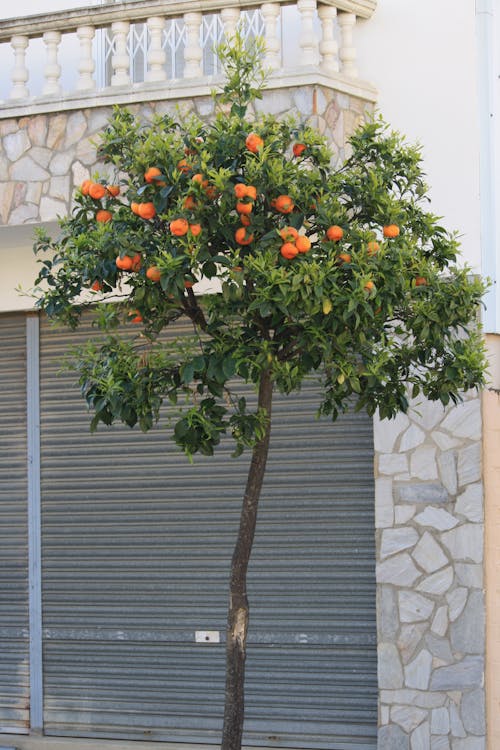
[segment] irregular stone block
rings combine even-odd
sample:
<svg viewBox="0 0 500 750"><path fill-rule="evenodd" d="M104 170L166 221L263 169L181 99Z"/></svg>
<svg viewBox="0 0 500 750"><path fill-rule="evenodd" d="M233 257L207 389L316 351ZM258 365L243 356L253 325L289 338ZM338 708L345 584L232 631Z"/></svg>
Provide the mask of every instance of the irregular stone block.
<svg viewBox="0 0 500 750"><path fill-rule="evenodd" d="M448 611L446 606L442 606L438 608L438 609L434 618L432 622L431 627L432 632L439 636L444 636L447 631L449 622L448 617Z"/></svg>
<svg viewBox="0 0 500 750"><path fill-rule="evenodd" d="M473 522L482 523L484 517L483 508L483 490L482 483L476 483L467 486L465 490L457 499L455 506L455 512L466 517L469 521Z"/></svg>
<svg viewBox="0 0 500 750"><path fill-rule="evenodd" d="M46 144L47 147L52 150L56 149L61 145L64 138L66 128L67 118L67 114L60 114L50 118Z"/></svg>
<svg viewBox="0 0 500 750"><path fill-rule="evenodd" d="M469 598L462 613L450 626L450 634L451 644L454 651L470 654L483 654L485 645L485 605L483 592L479 590L475 590L470 593Z"/></svg>
<svg viewBox="0 0 500 750"><path fill-rule="evenodd" d="M31 146L30 140L26 129L22 129L15 131L17 132L4 136L3 143L4 150L6 155L11 162L17 161Z"/></svg>
<svg viewBox="0 0 500 750"><path fill-rule="evenodd" d="M411 519L415 514L416 510L415 506L407 505L399 505L394 508L394 521L396 525L406 525Z"/></svg>
<svg viewBox="0 0 500 750"><path fill-rule="evenodd" d="M459 486L463 487L468 484L481 481L481 447L479 443L468 447L458 452L458 460L457 469Z"/></svg>
<svg viewBox="0 0 500 750"><path fill-rule="evenodd" d="M431 738L431 743L430 750L450 750L450 742L447 736L435 736Z"/></svg>
<svg viewBox="0 0 500 750"><path fill-rule="evenodd" d="M394 724L390 724L379 728L378 733L378 747L387 750L410 750L409 739L408 735L398 726Z"/></svg>
<svg viewBox="0 0 500 750"><path fill-rule="evenodd" d="M432 430L431 436L434 441L440 449L444 451L449 450L459 445L461 441L443 432L436 430Z"/></svg>
<svg viewBox="0 0 500 750"><path fill-rule="evenodd" d="M396 485L394 489L395 493L395 501L400 502L411 503L415 504L420 503L428 505L437 504L443 504L449 501L448 491L440 484L434 483L420 483L416 483Z"/></svg>
<svg viewBox="0 0 500 750"><path fill-rule="evenodd" d="M449 708L451 733L453 737L461 738L465 738L466 734L460 715L459 711L456 705L452 702Z"/></svg>
<svg viewBox="0 0 500 750"><path fill-rule="evenodd" d="M430 750L430 731L429 722L423 722L411 735L411 750Z"/></svg>
<svg viewBox="0 0 500 750"><path fill-rule="evenodd" d="M391 529L387 529L382 532L382 538L380 550L380 556L382 559L412 547L418 542L419 536L416 530L410 526L405 528Z"/></svg>
<svg viewBox="0 0 500 750"><path fill-rule="evenodd" d="M471 400L464 402L453 407L440 425L441 429L446 430L453 435L474 440L480 440L481 436L481 423L480 400L478 397Z"/></svg>
<svg viewBox="0 0 500 750"><path fill-rule="evenodd" d="M438 708L431 711L431 733L433 734L444 735L448 734L450 730L450 726L449 713L446 708Z"/></svg>
<svg viewBox="0 0 500 750"><path fill-rule="evenodd" d="M428 711L414 706L395 706L391 708L391 720L403 728L408 733L414 730L428 715Z"/></svg>
<svg viewBox="0 0 500 750"><path fill-rule="evenodd" d="M378 461L378 469L380 474L393 475L408 472L408 461L406 456L401 454L380 454Z"/></svg>
<svg viewBox="0 0 500 750"><path fill-rule="evenodd" d="M412 553L412 557L418 564L422 568L428 573L432 573L446 565L448 560L441 547L432 536L430 532L426 531L415 548Z"/></svg>
<svg viewBox="0 0 500 750"><path fill-rule="evenodd" d="M452 622L456 620L463 610L467 599L468 592L466 588L460 587L446 595L449 606L449 617Z"/></svg>
<svg viewBox="0 0 500 750"><path fill-rule="evenodd" d="M429 709L439 707L444 705L448 702L448 697L446 693L432 692L423 692L415 690L404 689L398 690L385 690L381 691L381 702L388 703L394 705L414 705L422 708Z"/></svg>
<svg viewBox="0 0 500 750"><path fill-rule="evenodd" d="M52 156L52 153L49 149L41 147L35 147L30 150L29 155L35 162L44 168L48 167L50 160Z"/></svg>
<svg viewBox="0 0 500 750"><path fill-rule="evenodd" d="M410 557L407 553L402 553L392 557L376 566L376 578L378 583L386 583L401 586L411 586L421 575Z"/></svg>
<svg viewBox="0 0 500 750"><path fill-rule="evenodd" d="M13 164L10 171L10 175L11 179L16 180L29 182L30 181L41 181L49 179L50 175L47 171L38 164L28 155L22 157Z"/></svg>
<svg viewBox="0 0 500 750"><path fill-rule="evenodd" d="M486 737L466 737L468 738L455 740L453 743L453 750L486 750Z"/></svg>
<svg viewBox="0 0 500 750"><path fill-rule="evenodd" d="M453 656L448 638L438 637L429 632L425 637L425 643L431 654L445 662L449 663L453 662Z"/></svg>
<svg viewBox="0 0 500 750"><path fill-rule="evenodd" d="M403 671L399 656L398 651L395 645L391 643L380 643L377 648L378 666L378 681L380 689L397 689L403 687Z"/></svg>
<svg viewBox="0 0 500 750"><path fill-rule="evenodd" d="M82 111L77 111L70 114L68 117L66 128L65 149L81 140L87 129L87 121Z"/></svg>
<svg viewBox="0 0 500 750"><path fill-rule="evenodd" d="M480 687L482 683L484 666L483 659L478 656L467 656L455 664L435 669L431 676L430 689L440 691L466 690Z"/></svg>
<svg viewBox="0 0 500 750"><path fill-rule="evenodd" d="M13 182L4 182L0 184L0 218L3 224L7 223L12 203L14 192L14 187L15 187Z"/></svg>
<svg viewBox="0 0 500 750"><path fill-rule="evenodd" d="M454 577L453 567L449 566L424 579L417 587L418 591L435 595L442 595L451 587Z"/></svg>
<svg viewBox="0 0 500 750"><path fill-rule="evenodd" d="M428 627L426 622L418 622L420 623L402 624L397 643L398 648L404 664L406 664L410 660L422 641L422 638Z"/></svg>
<svg viewBox="0 0 500 750"><path fill-rule="evenodd" d="M38 217L38 207L33 204L23 204L17 208L10 214L8 223L13 226L31 222Z"/></svg>
<svg viewBox="0 0 500 750"><path fill-rule="evenodd" d="M448 549L454 560L463 561L471 561L475 563L481 563L483 559L483 528L482 524L475 524L467 523L442 534L441 538L443 543Z"/></svg>
<svg viewBox="0 0 500 750"><path fill-rule="evenodd" d="M461 716L465 730L476 735L484 735L486 732L485 699L484 689L481 688L464 694L461 705Z"/></svg>
<svg viewBox="0 0 500 750"><path fill-rule="evenodd" d="M440 531L448 530L455 527L460 522L447 511L442 508L427 507L426 509L415 517L415 521L422 526L428 526Z"/></svg>
<svg viewBox="0 0 500 750"><path fill-rule="evenodd" d="M415 659L404 668L405 684L406 688L421 690L427 690L429 684L432 667L432 655L426 650L422 650Z"/></svg>
<svg viewBox="0 0 500 750"><path fill-rule="evenodd" d="M68 152L58 153L55 154L50 163L49 168L53 176L63 175L67 175L70 171L72 163L74 159L74 155L72 150Z"/></svg>
<svg viewBox="0 0 500 750"><path fill-rule="evenodd" d="M447 451L440 454L437 460L440 480L451 496L452 495L456 495L458 485L457 472L457 459L455 451Z"/></svg>
<svg viewBox="0 0 500 750"><path fill-rule="evenodd" d="M36 116L30 116L27 127L30 140L33 146L44 146L46 141L47 131L47 115L38 115Z"/></svg>
<svg viewBox="0 0 500 750"><path fill-rule="evenodd" d="M67 206L65 202L48 197L42 197L40 204L40 217L42 221L47 221L54 220L59 216L65 216L67 213Z"/></svg>
<svg viewBox="0 0 500 750"><path fill-rule="evenodd" d="M426 436L424 431L414 424L412 424L403 434L400 442L399 451L404 452L411 450L421 445L424 441Z"/></svg>
<svg viewBox="0 0 500 750"><path fill-rule="evenodd" d="M408 623L421 621L429 619L434 609L434 602L420 594L410 591L399 591L398 598L400 617L401 623Z"/></svg>
<svg viewBox="0 0 500 750"><path fill-rule="evenodd" d="M410 401L411 405L408 413L412 421L418 424L426 431L432 431L445 414L444 406L438 402L432 402L420 396L416 399Z"/></svg>
<svg viewBox="0 0 500 750"><path fill-rule="evenodd" d="M483 588L483 583L484 579L483 572L483 566L479 564L456 563L455 570L459 583L463 586L470 588Z"/></svg>
<svg viewBox="0 0 500 750"><path fill-rule="evenodd" d="M417 477L423 480L433 480L438 478L438 474L436 460L436 448L433 446L429 446L425 445L418 448L412 453L410 461L410 472L412 476Z"/></svg>
<svg viewBox="0 0 500 750"><path fill-rule="evenodd" d="M397 603L395 590L390 586L378 586L377 599L377 619L379 630L379 641L393 641L396 636L399 627Z"/></svg>

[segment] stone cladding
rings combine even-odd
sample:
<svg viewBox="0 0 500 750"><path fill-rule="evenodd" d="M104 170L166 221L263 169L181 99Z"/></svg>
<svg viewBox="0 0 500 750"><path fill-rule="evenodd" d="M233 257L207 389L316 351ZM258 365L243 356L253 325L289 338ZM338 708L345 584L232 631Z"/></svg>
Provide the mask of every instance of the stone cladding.
<svg viewBox="0 0 500 750"><path fill-rule="evenodd" d="M0 225L19 225L52 221L69 213L71 196L75 187L93 174L96 168L109 176L110 170L97 163L93 142L111 114L111 107L95 107L71 112L44 114L0 120ZM360 122L371 104L359 98L324 87L310 85L297 88L267 90L257 109L280 116L292 114L299 120L306 119L317 127L328 139L333 146L336 160L341 161L345 155L347 138ZM175 102L168 101L129 106L130 110L147 121L156 113L195 112L206 120L214 111L213 99L207 95Z"/></svg>
<svg viewBox="0 0 500 750"><path fill-rule="evenodd" d="M486 746L484 694L485 617L483 583L483 493L481 459L481 401L477 395L468 394L463 403L445 409L439 404L416 400L408 413L389 421L374 419L376 488L377 582L379 711L379 750L484 750Z"/></svg>

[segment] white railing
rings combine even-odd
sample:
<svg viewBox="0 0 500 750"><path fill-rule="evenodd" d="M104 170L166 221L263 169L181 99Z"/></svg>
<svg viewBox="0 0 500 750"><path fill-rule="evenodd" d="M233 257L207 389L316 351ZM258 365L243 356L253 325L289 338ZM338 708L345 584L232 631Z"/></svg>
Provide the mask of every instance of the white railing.
<svg viewBox="0 0 500 750"><path fill-rule="evenodd" d="M45 109L58 108L63 102L100 97L127 100L154 88L174 91L183 85L201 84L219 71L214 48L221 39L232 35L241 17L247 34L264 36L266 50L265 64L273 70L277 79L294 73L315 70L319 75L349 82L357 81L356 58L353 35L357 18L369 18L376 5L376 0L331 0L319 3L315 0L297 0L293 6L277 0L262 3L254 0L222 0L141 0L44 14L0 22L0 63L5 71L11 69L10 84L4 76L4 90L0 90L0 117L27 105L43 105Z"/></svg>

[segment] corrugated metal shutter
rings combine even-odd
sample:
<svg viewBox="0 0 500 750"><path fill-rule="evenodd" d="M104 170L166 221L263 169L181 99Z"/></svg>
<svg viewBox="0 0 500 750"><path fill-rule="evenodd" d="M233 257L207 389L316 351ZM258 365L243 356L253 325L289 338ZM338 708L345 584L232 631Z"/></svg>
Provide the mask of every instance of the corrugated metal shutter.
<svg viewBox="0 0 500 750"><path fill-rule="evenodd" d="M75 339L75 334L59 333L42 326L42 469L45 708L45 733L214 743L219 741L224 687L224 643L195 643L195 631L219 631L224 639L229 562L235 537L248 459L231 460L229 444L213 458L197 459L191 467L161 428L146 434L116 427L89 435L87 414L71 375L56 378L60 356ZM363 415L349 415L334 425L314 419L318 398L312 386L293 398L276 400L272 448L250 573L251 620L248 650L246 744L271 746L371 750L376 746L376 667L372 423Z"/></svg>
<svg viewBox="0 0 500 750"><path fill-rule="evenodd" d="M1 352L0 357L0 604L0 732L25 732L29 723L29 646L27 516L27 435L26 412L26 327L24 315L0 315Z"/></svg>

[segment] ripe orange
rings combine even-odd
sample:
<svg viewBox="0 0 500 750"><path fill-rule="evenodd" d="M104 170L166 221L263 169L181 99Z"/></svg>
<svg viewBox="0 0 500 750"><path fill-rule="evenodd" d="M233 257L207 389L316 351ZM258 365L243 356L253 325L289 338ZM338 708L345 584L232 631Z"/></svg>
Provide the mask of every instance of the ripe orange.
<svg viewBox="0 0 500 750"><path fill-rule="evenodd" d="M247 186L243 183L238 183L234 185L234 192L235 196L239 199L246 197L247 193Z"/></svg>
<svg viewBox="0 0 500 750"><path fill-rule="evenodd" d="M189 280L185 280L184 283L184 287L187 289L191 288L194 286L194 282L193 282Z"/></svg>
<svg viewBox="0 0 500 750"><path fill-rule="evenodd" d="M284 214L288 214L292 212L294 208L294 203L290 196L286 195L279 195L273 202L273 207L279 212Z"/></svg>
<svg viewBox="0 0 500 750"><path fill-rule="evenodd" d="M145 172L144 177L145 181L150 184L153 183L159 186L165 186L166 182L156 179L163 174L158 167L151 167Z"/></svg>
<svg viewBox="0 0 500 750"><path fill-rule="evenodd" d="M116 185L109 185L105 187L109 195L113 197L117 197L120 193L120 187Z"/></svg>
<svg viewBox="0 0 500 750"><path fill-rule="evenodd" d="M242 226L235 231L235 239L238 244L245 245L249 245L254 239L254 234L248 234L245 226Z"/></svg>
<svg viewBox="0 0 500 750"><path fill-rule="evenodd" d="M311 242L309 238L304 235L299 235L295 241L295 245L299 253L307 253L311 248Z"/></svg>
<svg viewBox="0 0 500 750"><path fill-rule="evenodd" d="M96 279L91 286L91 289L96 292L98 292L102 290L102 284L100 281Z"/></svg>
<svg viewBox="0 0 500 750"><path fill-rule="evenodd" d="M327 230L326 235L329 241L337 241L341 240L344 234L343 230L340 226L336 225L331 225Z"/></svg>
<svg viewBox="0 0 500 750"><path fill-rule="evenodd" d="M379 243L375 241L369 241L367 245L367 249L368 255L372 256L376 254L379 251L380 247Z"/></svg>
<svg viewBox="0 0 500 750"><path fill-rule="evenodd" d="M99 210L98 210L95 217L97 222L102 223L106 223L112 220L112 213L108 210L101 209Z"/></svg>
<svg viewBox="0 0 500 750"><path fill-rule="evenodd" d="M81 193L84 195L88 195L90 186L93 184L91 180L89 179L83 181L80 187Z"/></svg>
<svg viewBox="0 0 500 750"><path fill-rule="evenodd" d="M236 209L239 214L245 214L247 215L251 213L253 209L253 204L252 202L246 203L240 201L236 203Z"/></svg>
<svg viewBox="0 0 500 750"><path fill-rule="evenodd" d="M152 219L156 214L156 210L154 204L151 202L146 202L144 203L140 203L138 207L138 214L141 218L146 219Z"/></svg>
<svg viewBox="0 0 500 750"><path fill-rule="evenodd" d="M364 286L364 288L367 292L371 292L374 289L375 285L373 281L371 280L368 280Z"/></svg>
<svg viewBox="0 0 500 750"><path fill-rule="evenodd" d="M146 277L152 281L156 283L160 281L161 275L160 269L156 266L150 266L146 271Z"/></svg>
<svg viewBox="0 0 500 750"><path fill-rule="evenodd" d="M393 238L397 237L400 233L400 229L398 225L394 224L390 224L383 227L383 236L386 238Z"/></svg>
<svg viewBox="0 0 500 750"><path fill-rule="evenodd" d="M257 134L252 132L246 137L245 144L247 149L253 153L256 153L263 148L264 142L262 138Z"/></svg>
<svg viewBox="0 0 500 750"><path fill-rule="evenodd" d="M257 196L257 191L256 187L252 185L248 185L247 187L246 185L246 196L250 198L254 201L256 200Z"/></svg>
<svg viewBox="0 0 500 750"><path fill-rule="evenodd" d="M345 263L350 263L351 261L351 255L348 253L340 253L338 257L338 259Z"/></svg>
<svg viewBox="0 0 500 750"><path fill-rule="evenodd" d="M182 236L186 234L189 228L189 222L184 218L178 218L170 222L170 229L171 233L175 236Z"/></svg>
<svg viewBox="0 0 500 750"><path fill-rule="evenodd" d="M140 268L142 259L141 254L137 253L132 257L127 255L122 258L121 259L119 255L116 259L116 265L120 270L133 271L138 271Z"/></svg>
<svg viewBox="0 0 500 750"><path fill-rule="evenodd" d="M418 286L423 286L427 285L427 280L425 277L421 276L417 276L415 279L415 285Z"/></svg>
<svg viewBox="0 0 500 750"><path fill-rule="evenodd" d="M130 207L131 211L136 215L139 215L139 203L137 202L131 202Z"/></svg>
<svg viewBox="0 0 500 750"><path fill-rule="evenodd" d="M204 178L204 177L201 173L197 173L191 178L193 182L200 184L203 188L207 188L208 184L208 180Z"/></svg>
<svg viewBox="0 0 500 750"><path fill-rule="evenodd" d="M96 200L100 200L105 196L106 192L106 188L102 184L98 183L92 183L89 187L88 193L90 197Z"/></svg>
<svg viewBox="0 0 500 750"><path fill-rule="evenodd" d="M246 227L251 225L251 220L248 215L244 214L240 214L240 220L242 225Z"/></svg>
<svg viewBox="0 0 500 750"><path fill-rule="evenodd" d="M193 210L197 205L197 203L193 197L193 196L189 195L184 199L183 206L184 208L188 210Z"/></svg>
<svg viewBox="0 0 500 750"><path fill-rule="evenodd" d="M280 249L280 254L286 259L290 260L294 258L298 255L299 251L295 244L288 242L282 245Z"/></svg>
<svg viewBox="0 0 500 750"><path fill-rule="evenodd" d="M132 323L138 324L143 322L143 320L142 316L138 310L133 310L135 311L130 311L128 315Z"/></svg>
<svg viewBox="0 0 500 750"><path fill-rule="evenodd" d="M192 166L188 163L186 159L181 159L177 164L177 169L178 169L184 174L188 173L192 168Z"/></svg>
<svg viewBox="0 0 500 750"><path fill-rule="evenodd" d="M191 224L189 225L189 229L192 235L192 236L196 237L200 235L202 230L202 226L198 223L194 223L196 224Z"/></svg>
<svg viewBox="0 0 500 750"><path fill-rule="evenodd" d="M281 229L279 233L282 239L286 242L295 241L298 236L298 232L295 228L290 226L286 226Z"/></svg>
<svg viewBox="0 0 500 750"><path fill-rule="evenodd" d="M295 143L293 147L293 153L295 157L299 157L306 149L307 148L305 144L301 143Z"/></svg>

